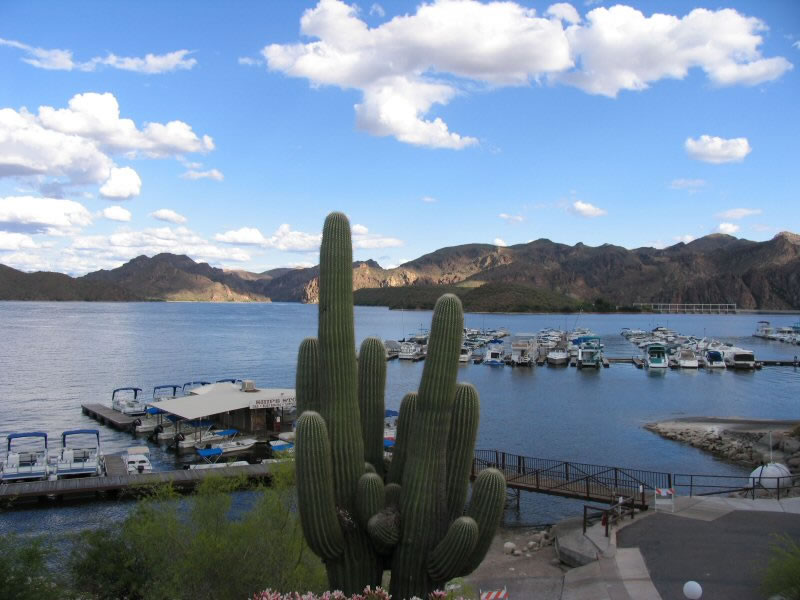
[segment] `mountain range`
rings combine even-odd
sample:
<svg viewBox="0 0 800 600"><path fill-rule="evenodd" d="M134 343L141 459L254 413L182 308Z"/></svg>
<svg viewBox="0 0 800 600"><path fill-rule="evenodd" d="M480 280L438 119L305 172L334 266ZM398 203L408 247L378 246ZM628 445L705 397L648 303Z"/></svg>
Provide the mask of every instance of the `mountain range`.
<svg viewBox="0 0 800 600"><path fill-rule="evenodd" d="M755 242L717 233L662 249L648 248L627 249L609 244L591 248L581 243L571 246L544 239L507 247L484 244L468 244L440 249L389 270L372 260L354 262L354 287L357 303L428 309L443 291L453 291L461 297L466 310L502 311L600 309L630 306L635 302L734 303L745 309L800 309L800 236L784 231L766 242ZM318 267L295 269L282 268L259 273L215 268L183 256L163 253L152 257L140 256L115 269L98 271L76 278L57 273L26 273L0 265L0 300L79 300L264 301L317 302L319 288Z"/></svg>

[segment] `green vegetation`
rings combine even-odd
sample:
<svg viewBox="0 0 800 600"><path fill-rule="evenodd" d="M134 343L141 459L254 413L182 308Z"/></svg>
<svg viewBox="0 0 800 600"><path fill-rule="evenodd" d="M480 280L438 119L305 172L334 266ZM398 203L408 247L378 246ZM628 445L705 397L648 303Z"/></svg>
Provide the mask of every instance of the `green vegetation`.
<svg viewBox="0 0 800 600"><path fill-rule="evenodd" d="M0 538L0 597L16 599L39 598L43 596L87 600L240 600L266 588L288 592L297 590L321 592L326 586L324 568L305 543L296 513L293 464L284 464L277 468L269 488L259 487L236 497L249 506L233 508L234 497L230 492L241 487L241 482L212 477L204 481L190 497L180 497L169 487L157 488L145 499L138 502L124 523L99 530L85 532L73 538L69 559L50 572L46 562L47 550L38 539L23 543L19 537ZM66 581L57 582L56 572Z"/></svg>
<svg viewBox="0 0 800 600"><path fill-rule="evenodd" d="M771 546L772 552L769 563L766 569L762 583L764 592L768 596L779 595L787 600L800 600L800 545L786 534L777 537Z"/></svg>
<svg viewBox="0 0 800 600"><path fill-rule="evenodd" d="M383 569L391 568L391 594L396 598L426 597L454 577L469 574L484 558L502 514L506 482L501 472L488 468L477 477L470 504L464 513L479 413L478 392L470 385L456 383L463 326L462 304L454 294L443 295L435 303L428 353L418 394L407 394L400 409L394 459L385 481L381 448L385 377L385 353L380 339L366 339L356 360L354 339L351 235L348 219L341 213L331 213L325 222L320 253L319 340L306 339L299 349L296 387L298 407L304 411L298 420L296 453L298 501L303 531L311 549L324 559L331 588L353 594L368 585L380 585Z"/></svg>

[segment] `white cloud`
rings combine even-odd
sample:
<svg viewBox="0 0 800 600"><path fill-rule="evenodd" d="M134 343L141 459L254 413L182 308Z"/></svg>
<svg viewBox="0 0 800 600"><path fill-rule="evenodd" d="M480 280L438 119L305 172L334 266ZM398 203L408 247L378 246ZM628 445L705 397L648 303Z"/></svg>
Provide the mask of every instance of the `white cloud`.
<svg viewBox="0 0 800 600"><path fill-rule="evenodd" d="M215 240L226 243L250 245L265 245L269 242L262 234L259 229L255 228L242 227L241 229L228 231L224 233L215 235Z"/></svg>
<svg viewBox="0 0 800 600"><path fill-rule="evenodd" d="M0 231L0 250L7 251L17 251L23 249L28 249L37 248L38 246L30 236L24 234L4 231Z"/></svg>
<svg viewBox="0 0 800 600"><path fill-rule="evenodd" d="M735 224L726 222L719 223L718 230L719 232L725 234L732 235L739 231L740 226Z"/></svg>
<svg viewBox="0 0 800 600"><path fill-rule="evenodd" d="M429 196L424 196L420 199L425 203L436 203L438 200L436 198Z"/></svg>
<svg viewBox="0 0 800 600"><path fill-rule="evenodd" d="M800 49L800 40L796 41L792 44L792 47L799 49Z"/></svg>
<svg viewBox="0 0 800 600"><path fill-rule="evenodd" d="M746 137L728 139L706 135L701 135L699 139L687 138L685 142L685 148L688 155L693 159L716 164L742 161L752 150Z"/></svg>
<svg viewBox="0 0 800 600"><path fill-rule="evenodd" d="M301 34L313 39L307 43L268 45L261 51L270 70L308 79L312 87L328 85L361 91L362 99L355 107L357 127L373 135L392 136L403 142L427 147L461 149L478 143L477 138L450 131L442 117L427 118L434 105L445 105L476 83L481 87L526 86L543 80L576 86L587 92L614 97L622 90L644 90L652 83L665 78L683 79L693 67L701 69L718 85L753 85L778 78L793 67L784 57L763 58L760 52L764 22L729 9L717 10L695 9L682 18L663 14L646 15L628 6L599 7L587 13L584 22L573 6L565 3L553 4L540 18L534 10L513 2L490 2L438 0L420 4L414 14L403 14L372 28L358 16L358 9L339 0L320 0L314 8L305 11L300 22Z"/></svg>
<svg viewBox="0 0 800 600"><path fill-rule="evenodd" d="M15 40L8 40L0 38L0 46L8 46L24 51L26 55L21 60L35 67L50 70L67 70L94 71L100 66L106 66L118 69L148 74L157 74L193 68L198 62L193 58L186 58L190 51L184 49L161 55L149 53L143 58L137 57L119 57L110 53L103 57L96 57L84 62L76 62L73 58L72 50L60 49L45 49L31 46Z"/></svg>
<svg viewBox="0 0 800 600"><path fill-rule="evenodd" d="M287 266L291 268L298 269L302 269L314 267L316 263L309 261L296 261L294 262L289 262Z"/></svg>
<svg viewBox="0 0 800 600"><path fill-rule="evenodd" d="M109 178L99 190L100 194L106 198L127 199L140 195L142 182L136 171L129 167L118 168L114 167L111 171Z"/></svg>
<svg viewBox="0 0 800 600"><path fill-rule="evenodd" d="M111 206L106 208L102 212L102 216L110 220L122 222L128 222L131 220L132 216L131 212L124 208L119 206Z"/></svg>
<svg viewBox="0 0 800 600"><path fill-rule="evenodd" d="M591 204L587 202L576 200L571 204L570 210L575 213L588 218L592 218L606 215L607 211Z"/></svg>
<svg viewBox="0 0 800 600"><path fill-rule="evenodd" d="M362 225L357 224L352 227L353 248L370 249L394 247L404 246L404 242L400 239L369 233L368 228Z"/></svg>
<svg viewBox="0 0 800 600"><path fill-rule="evenodd" d="M48 106L41 106L37 115L22 107L19 111L8 108L0 109L0 178L11 176L42 176L51 179L37 180L41 189L46 185L79 185L104 183L113 176L115 167L112 156L119 153L131 158L139 156L155 158L182 156L187 153L211 151L214 147L213 140L208 136L199 137L188 124L181 121L172 121L165 124L152 122L139 129L131 119L121 118L118 102L112 94L85 93L75 95L70 99L68 108L58 109ZM116 171L116 178L127 174L128 194L136 189L131 169L127 167ZM113 193L125 193L109 182L107 190ZM66 178L66 182L60 180L54 182L51 178Z"/></svg>
<svg viewBox="0 0 800 600"><path fill-rule="evenodd" d="M224 174L217 169L209 169L211 170L202 171L190 170L185 173L180 177L193 180L201 179L205 178L210 179L217 181L224 181Z"/></svg>
<svg viewBox="0 0 800 600"><path fill-rule="evenodd" d="M266 248L272 248L284 251L314 251L318 249L321 241L321 234L315 234L292 230L290 224L282 224L271 236L267 237L257 228L245 227L214 235L216 241L233 244L256 245ZM367 227L359 224L355 224L351 227L353 248L370 249L402 246L404 242L396 238L370 233Z"/></svg>
<svg viewBox="0 0 800 600"><path fill-rule="evenodd" d="M188 221L186 217L170 209L159 209L150 214L150 216L156 219L177 224L182 224Z"/></svg>
<svg viewBox="0 0 800 600"><path fill-rule="evenodd" d="M506 247L508 245L504 239L500 238L495 238L492 243L496 246L502 247Z"/></svg>
<svg viewBox="0 0 800 600"><path fill-rule="evenodd" d="M370 16L377 16L381 18L385 17L385 10L381 5L377 3L373 3L370 8L369 13Z"/></svg>
<svg viewBox="0 0 800 600"><path fill-rule="evenodd" d="M670 184L671 189L678 189L687 190L691 192L703 187L706 185L706 181L702 179L674 179Z"/></svg>
<svg viewBox="0 0 800 600"><path fill-rule="evenodd" d="M52 234L57 234L75 230L81 227L90 225L92 221L89 211L78 202L62 199L27 196L0 197L0 223L4 224L4 229L12 228L32 232L46 232Z"/></svg>
<svg viewBox="0 0 800 600"><path fill-rule="evenodd" d="M677 242L682 242L686 244L687 244L695 240L695 236L694 236L688 234L684 235L676 236L673 239Z"/></svg>
<svg viewBox="0 0 800 600"><path fill-rule="evenodd" d="M516 224L520 223L524 221L524 217L520 215L512 215L505 213L501 213L497 216L510 224Z"/></svg>
<svg viewBox="0 0 800 600"><path fill-rule="evenodd" d="M263 60L255 59L251 57L238 57L238 64L246 66L260 66L264 64Z"/></svg>
<svg viewBox="0 0 800 600"><path fill-rule="evenodd" d="M351 231L353 235L364 235L368 233L368 228L365 226L359 224L355 224L351 227Z"/></svg>
<svg viewBox="0 0 800 600"><path fill-rule="evenodd" d="M762 213L762 209L734 208L717 214L716 217L721 219L734 220L738 220L750 216L758 215Z"/></svg>

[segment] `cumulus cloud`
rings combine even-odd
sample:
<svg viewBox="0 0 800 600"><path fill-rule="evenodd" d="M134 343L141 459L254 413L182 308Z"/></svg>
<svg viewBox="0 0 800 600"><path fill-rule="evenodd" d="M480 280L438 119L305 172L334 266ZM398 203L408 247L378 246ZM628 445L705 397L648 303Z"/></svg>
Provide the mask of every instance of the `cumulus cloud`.
<svg viewBox="0 0 800 600"><path fill-rule="evenodd" d="M676 236L673 239L677 242L682 242L687 244L695 240L695 236L694 236L687 234L686 235Z"/></svg>
<svg viewBox="0 0 800 600"><path fill-rule="evenodd" d="M685 148L688 155L695 160L716 164L742 161L752 150L746 137L728 139L707 135L701 135L699 139L687 138L685 142Z"/></svg>
<svg viewBox="0 0 800 600"><path fill-rule="evenodd" d="M249 57L238 57L238 64L246 66L259 66L264 64L262 60Z"/></svg>
<svg viewBox="0 0 800 600"><path fill-rule="evenodd" d="M231 230L214 235L216 241L232 244L251 245L256 245L266 248L272 248L284 251L316 251L319 247L321 240L321 233L309 233L293 230L289 224L283 224L270 236L266 236L257 228L245 227L235 230ZM353 248L370 249L403 246L403 241L396 238L371 233L365 225L355 224L351 227Z"/></svg>
<svg viewBox="0 0 800 600"><path fill-rule="evenodd" d="M524 217L520 215L512 215L505 213L501 213L497 216L510 224L516 224L520 223L524 221Z"/></svg>
<svg viewBox="0 0 800 600"><path fill-rule="evenodd" d="M142 182L136 171L129 167L118 168L112 167L109 178L99 190L100 194L105 198L126 199L140 195Z"/></svg>
<svg viewBox="0 0 800 600"><path fill-rule="evenodd" d="M577 200L571 204L570 210L575 213L584 217L591 218L607 215L607 211L595 206L590 203Z"/></svg>
<svg viewBox="0 0 800 600"><path fill-rule="evenodd" d="M191 51L184 49L160 55L149 53L143 58L139 57L120 57L110 53L103 57L95 57L87 61L82 62L74 61L72 50L60 49L45 49L28 45L18 41L0 38L0 45L15 48L24 52L23 61L35 67L50 70L66 70L93 71L103 66L146 74L159 74L179 70L185 70L193 68L197 63L196 59L186 57Z"/></svg>
<svg viewBox="0 0 800 600"><path fill-rule="evenodd" d="M425 203L436 203L438 200L436 198L429 196L424 196L420 199Z"/></svg>
<svg viewBox="0 0 800 600"><path fill-rule="evenodd" d="M495 238L492 243L496 246L502 247L506 247L508 245L504 239L500 238Z"/></svg>
<svg viewBox="0 0 800 600"><path fill-rule="evenodd" d="M352 227L353 248L368 249L398 247L405 245L403 241L397 238L389 237L378 234L374 234L369 232L368 228L362 225L357 224Z"/></svg>
<svg viewBox="0 0 800 600"><path fill-rule="evenodd" d="M0 250L5 251L17 251L23 249L31 249L39 247L30 236L24 234L4 231L0 231Z"/></svg>
<svg viewBox="0 0 800 600"><path fill-rule="evenodd" d="M670 184L671 189L676 189L687 190L691 192L700 189L706 185L706 181L702 179L674 179Z"/></svg>
<svg viewBox="0 0 800 600"><path fill-rule="evenodd" d="M11 229L36 233L59 234L76 230L82 227L90 225L92 221L91 213L81 204L72 200L27 196L0 197L0 223L5 230Z"/></svg>
<svg viewBox="0 0 800 600"><path fill-rule="evenodd" d="M358 9L339 0L320 0L316 6L305 11L300 22L301 33L313 39L307 43L271 44L261 50L269 69L308 80L312 86L329 85L361 91L361 101L355 105L357 127L373 135L392 136L403 142L427 147L461 149L478 143L477 138L451 131L441 117L428 118L434 105L445 105L476 84L480 87L522 86L547 81L576 86L588 93L614 97L622 90L642 90L663 78L684 79L691 68L701 68L716 85L753 85L778 78L793 66L783 57L763 58L760 51L765 23L731 9L716 10L696 9L683 17L660 14L648 16L629 6L598 7L586 13L584 21L572 4L554 3L539 17L535 10L513 2L490 2L437 0L419 5L415 13L398 16L371 29L358 15Z"/></svg>
<svg viewBox="0 0 800 600"><path fill-rule="evenodd" d="M734 220L738 220L750 216L758 215L762 213L762 209L734 208L717 214L716 217L721 219Z"/></svg>
<svg viewBox="0 0 800 600"><path fill-rule="evenodd" d="M268 240L257 228L243 227L237 230L232 230L219 234L215 234L215 240L226 243L250 245L266 245Z"/></svg>
<svg viewBox="0 0 800 600"><path fill-rule="evenodd" d="M128 222L131 220L132 216L131 212L124 208L119 206L111 206L106 208L102 212L102 216L110 220L122 222Z"/></svg>
<svg viewBox="0 0 800 600"><path fill-rule="evenodd" d="M177 224L182 224L188 221L186 217L170 209L159 209L150 214L150 216L156 219Z"/></svg>
<svg viewBox="0 0 800 600"><path fill-rule="evenodd" d="M381 18L385 17L385 10L381 5L377 3L373 3L370 8L369 13L370 16L377 16Z"/></svg>
<svg viewBox="0 0 800 600"><path fill-rule="evenodd" d="M732 235L739 231L740 226L732 223L727 222L723 222L719 224L718 229L719 232L725 234Z"/></svg>
<svg viewBox="0 0 800 600"><path fill-rule="evenodd" d="M211 179L217 181L224 181L224 174L217 169L212 169L204 171L190 170L180 176L183 178L192 180L203 179Z"/></svg>

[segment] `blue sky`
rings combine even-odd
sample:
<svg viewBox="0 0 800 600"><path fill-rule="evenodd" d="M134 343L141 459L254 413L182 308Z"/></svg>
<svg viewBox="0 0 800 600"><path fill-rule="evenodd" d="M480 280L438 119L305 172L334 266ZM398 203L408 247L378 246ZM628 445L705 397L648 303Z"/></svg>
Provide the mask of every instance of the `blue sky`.
<svg viewBox="0 0 800 600"><path fill-rule="evenodd" d="M545 238L564 243L666 246L718 231L762 241L783 230L800 231L798 82L800 57L800 5L795 0L714 4L634 2L623 5L595 1L578 3L439 1L347 4L328 0L320 2L4 2L0 13L0 262L23 270L52 270L76 274L116 266L137 255L176 251L217 266L255 270L316 263L321 222L331 209L347 212L354 227L355 257L394 266L441 247L474 242L509 245Z"/></svg>

